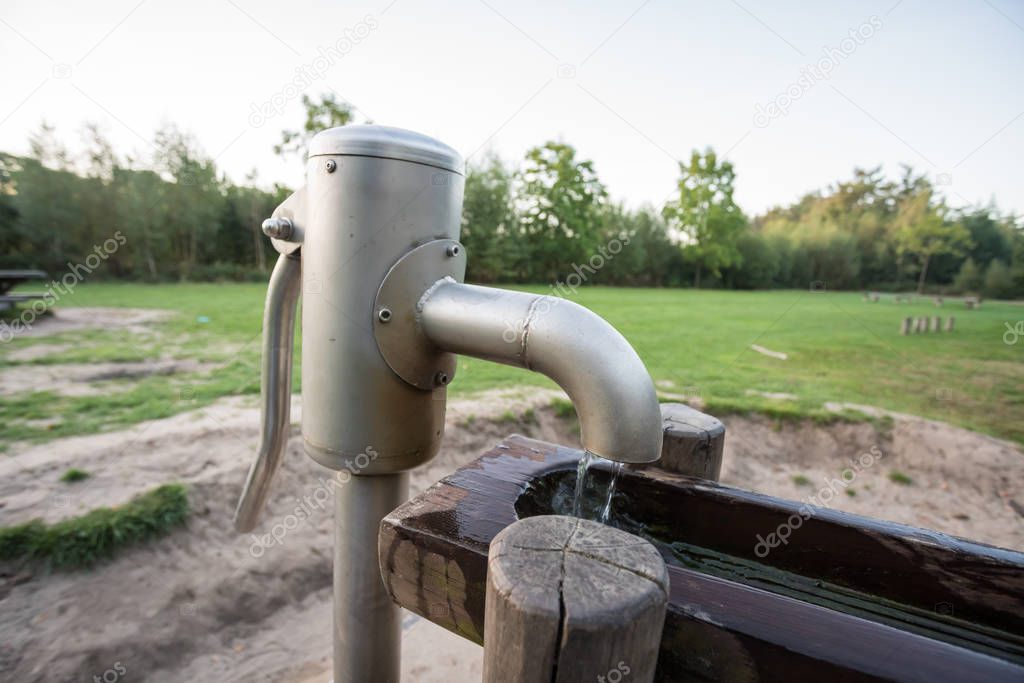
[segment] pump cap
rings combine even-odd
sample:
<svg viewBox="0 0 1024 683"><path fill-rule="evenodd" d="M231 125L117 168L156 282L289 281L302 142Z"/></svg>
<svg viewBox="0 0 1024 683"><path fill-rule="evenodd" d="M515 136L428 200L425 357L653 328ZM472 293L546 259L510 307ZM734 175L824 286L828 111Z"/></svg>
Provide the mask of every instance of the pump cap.
<svg viewBox="0 0 1024 683"><path fill-rule="evenodd" d="M430 165L461 174L463 160L456 150L431 137L403 129L376 125L353 125L333 128L318 133L312 140L309 147L309 157L328 155L347 155L366 156L401 160Z"/></svg>

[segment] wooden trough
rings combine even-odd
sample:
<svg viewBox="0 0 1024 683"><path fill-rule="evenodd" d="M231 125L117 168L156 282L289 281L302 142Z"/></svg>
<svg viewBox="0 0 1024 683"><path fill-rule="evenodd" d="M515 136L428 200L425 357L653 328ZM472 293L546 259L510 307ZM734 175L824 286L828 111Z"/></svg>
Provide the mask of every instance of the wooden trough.
<svg viewBox="0 0 1024 683"><path fill-rule="evenodd" d="M803 504L728 487L651 467L619 473L610 524L648 539L664 557L671 586L655 680L769 681L812 680L849 681L1024 680L1024 555L935 532L820 508L805 518ZM474 642L483 643L488 550L493 537L519 519L558 511L574 482L580 451L514 435L385 517L378 536L381 570L388 592L398 604ZM785 544L763 545L759 542L787 526L791 529Z"/></svg>

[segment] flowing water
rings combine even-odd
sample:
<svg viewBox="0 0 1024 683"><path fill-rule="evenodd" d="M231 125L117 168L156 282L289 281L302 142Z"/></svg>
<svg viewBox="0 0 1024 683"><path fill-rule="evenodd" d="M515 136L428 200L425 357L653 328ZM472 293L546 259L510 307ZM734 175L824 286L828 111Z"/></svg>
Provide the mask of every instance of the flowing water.
<svg viewBox="0 0 1024 683"><path fill-rule="evenodd" d="M595 490L592 497L588 491L591 477L590 467L597 461L604 461L598 456L594 455L585 450L579 461L572 505L572 514L576 517L585 517L584 503L589 499L596 499L600 492ZM615 490L615 486L618 475L621 470L621 463L612 463L610 480L605 493L604 503L598 508L595 521L607 523ZM589 488L595 488L592 484Z"/></svg>
<svg viewBox="0 0 1024 683"><path fill-rule="evenodd" d="M591 453L585 450L578 463L576 480L572 510L572 515L578 517L582 517L582 505L584 498L584 494L585 484L588 478L591 461Z"/></svg>
<svg viewBox="0 0 1024 683"><path fill-rule="evenodd" d="M615 487L617 479L622 467L622 462L616 462L613 467L611 478L610 482L608 486L605 504L602 510L601 516L599 521L603 524L607 524L611 508L612 499L615 491Z"/></svg>

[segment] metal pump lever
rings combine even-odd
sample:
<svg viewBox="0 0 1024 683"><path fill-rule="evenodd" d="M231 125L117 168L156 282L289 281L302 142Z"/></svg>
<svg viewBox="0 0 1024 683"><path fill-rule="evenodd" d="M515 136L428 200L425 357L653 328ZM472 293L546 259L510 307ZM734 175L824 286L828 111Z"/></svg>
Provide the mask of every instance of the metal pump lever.
<svg viewBox="0 0 1024 683"><path fill-rule="evenodd" d="M234 523L238 532L249 532L254 528L268 496L270 483L282 460L290 426L290 410L294 332L297 303L301 287L301 262L297 251L290 254L281 254L272 273L265 302L261 372L261 411L262 438L257 457L250 470L235 513Z"/></svg>

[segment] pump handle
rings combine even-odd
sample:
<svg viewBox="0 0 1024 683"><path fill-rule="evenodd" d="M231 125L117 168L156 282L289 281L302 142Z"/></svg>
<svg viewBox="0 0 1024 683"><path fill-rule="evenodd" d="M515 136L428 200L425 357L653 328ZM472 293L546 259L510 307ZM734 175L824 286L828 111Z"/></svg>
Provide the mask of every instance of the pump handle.
<svg viewBox="0 0 1024 683"><path fill-rule="evenodd" d="M270 483L282 460L290 427L290 409L294 336L296 309L301 286L301 263L299 251L280 255L270 279L264 310L261 376L261 414L262 436L257 458L249 471L234 517L235 528L240 532L250 532L255 526L268 496Z"/></svg>

